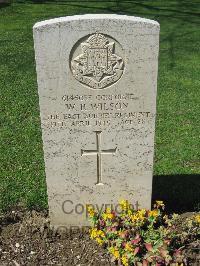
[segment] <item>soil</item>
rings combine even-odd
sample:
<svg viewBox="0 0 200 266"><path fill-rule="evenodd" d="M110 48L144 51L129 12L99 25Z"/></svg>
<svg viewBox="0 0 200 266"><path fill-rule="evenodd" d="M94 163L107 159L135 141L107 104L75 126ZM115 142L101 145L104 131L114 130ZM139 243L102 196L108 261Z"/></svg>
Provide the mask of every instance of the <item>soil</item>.
<svg viewBox="0 0 200 266"><path fill-rule="evenodd" d="M29 266L42 266L46 265L65 266L89 266L93 265L108 266L114 265L111 261L110 257L106 252L106 250L100 247L93 241L89 238L88 229L87 227L82 230L73 229L69 230L64 229L54 230L50 227L49 221L47 213L41 212L22 210L15 210L16 211L11 211L4 215L0 216L0 266L5 266L9 265L16 266L20 266L24 265ZM188 259L188 265L200 266L200 244L197 240L189 244L185 252Z"/></svg>

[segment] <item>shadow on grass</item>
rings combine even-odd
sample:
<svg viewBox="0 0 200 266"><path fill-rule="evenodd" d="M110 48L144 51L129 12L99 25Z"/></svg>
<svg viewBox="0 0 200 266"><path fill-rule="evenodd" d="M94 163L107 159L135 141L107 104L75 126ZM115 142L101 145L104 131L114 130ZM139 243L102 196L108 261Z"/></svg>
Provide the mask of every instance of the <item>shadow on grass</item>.
<svg viewBox="0 0 200 266"><path fill-rule="evenodd" d="M3 8L7 7L11 4L9 3L0 3L0 9Z"/></svg>
<svg viewBox="0 0 200 266"><path fill-rule="evenodd" d="M83 2L76 0L56 0L58 1L52 0L30 0L29 2L41 4L49 4L68 5L76 7L95 9L100 9L105 12L114 12L118 11L123 13L130 14L135 11L135 7L139 7L139 14L140 10L147 11L155 12L154 15L159 15L159 11L161 16L163 16L165 12L171 12L170 17L175 17L180 15L190 18L187 16L195 16L199 18L198 8L199 4L197 1L189 2L189 4L187 0L176 0L173 6L170 2L162 5L160 1L154 4L145 0L137 1L139 0L123 0L125 1L117 0L101 0L101 3L108 4L112 4L104 7L100 6L92 6L87 4L94 4L94 5L100 2L96 0L88 0ZM24 0L19 0L16 2L24 2ZM149 16L152 14L148 12Z"/></svg>
<svg viewBox="0 0 200 266"><path fill-rule="evenodd" d="M156 20L161 24L167 20L174 20L174 27L170 31L164 38L161 35L160 43L165 42L169 44L169 49L165 50L168 54L170 60L169 64L169 68L172 69L176 66L176 53L179 48L180 44L176 42L177 36L178 33L184 36L189 33L184 32L184 24L196 25L195 26L200 24L199 15L198 11L200 7L200 3L197 1L188 2L187 0L176 0L173 4L169 1L165 3L161 1L157 1L157 3L152 3L152 1L140 0L123 0L125 1L117 0L109 0L111 1L104 0L100 1L94 0L88 0L83 2L76 0L56 0L58 1L50 0L31 0L32 3L37 4L54 4L66 6L76 8L79 10L78 14L91 13L114 13L119 14L139 16L149 18Z"/></svg>
<svg viewBox="0 0 200 266"><path fill-rule="evenodd" d="M199 211L200 209L200 175L161 175L159 176L154 176L153 181L152 200L152 204L156 200L163 200L166 206L166 212L175 212L180 213L184 212Z"/></svg>

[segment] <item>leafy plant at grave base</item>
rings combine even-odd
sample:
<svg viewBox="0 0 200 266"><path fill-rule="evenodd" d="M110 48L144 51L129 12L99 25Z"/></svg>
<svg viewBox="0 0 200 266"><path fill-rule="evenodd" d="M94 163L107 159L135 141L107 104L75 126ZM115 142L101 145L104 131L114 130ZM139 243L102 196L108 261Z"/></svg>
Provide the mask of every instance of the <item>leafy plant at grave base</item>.
<svg viewBox="0 0 200 266"><path fill-rule="evenodd" d="M87 209L92 226L90 233L90 237L96 241L100 245L104 246L112 256L112 260L120 265L129 266L133 265L140 266L150 266L174 265L178 266L187 265L187 261L183 252L192 237L197 239L200 235L200 214L197 214L183 220L180 215L176 214L169 216L164 213L164 205L162 201L156 201L153 210L146 210L144 209L134 210L131 205L127 200L122 200L120 203L121 213L119 214L108 208L102 213L97 212L92 205L88 205Z"/></svg>

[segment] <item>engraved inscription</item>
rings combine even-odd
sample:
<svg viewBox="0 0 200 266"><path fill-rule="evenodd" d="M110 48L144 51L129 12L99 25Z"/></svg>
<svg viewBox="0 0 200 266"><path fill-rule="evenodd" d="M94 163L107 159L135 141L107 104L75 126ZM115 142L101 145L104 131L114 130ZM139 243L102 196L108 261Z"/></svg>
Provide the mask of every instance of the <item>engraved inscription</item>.
<svg viewBox="0 0 200 266"><path fill-rule="evenodd" d="M86 41L81 43L81 47L82 53L75 57L71 61L71 68L73 76L80 82L89 87L93 89L102 89L118 81L122 75L124 68L124 61L119 55L115 54L115 42L109 42L109 39L104 35L99 33L95 33L89 37Z"/></svg>
<svg viewBox="0 0 200 266"><path fill-rule="evenodd" d="M150 124L155 115L147 110L140 111L135 109L135 103L137 103L138 97L131 93L125 93L123 94L99 94L95 95L91 94L78 95L74 94L66 94L61 97L62 103L61 103L64 107L63 111L49 114L45 117L43 125L49 127L56 128L77 127L98 127L94 130L102 130L102 128L114 128L118 126L125 128L142 127L140 126Z"/></svg>
<svg viewBox="0 0 200 266"><path fill-rule="evenodd" d="M102 169L101 158L103 154L115 154L117 149L117 148L105 150L101 149L101 135L102 131L94 131L96 134L96 150L81 150L81 154L82 156L87 155L93 155L97 156L97 185L103 185L102 180Z"/></svg>

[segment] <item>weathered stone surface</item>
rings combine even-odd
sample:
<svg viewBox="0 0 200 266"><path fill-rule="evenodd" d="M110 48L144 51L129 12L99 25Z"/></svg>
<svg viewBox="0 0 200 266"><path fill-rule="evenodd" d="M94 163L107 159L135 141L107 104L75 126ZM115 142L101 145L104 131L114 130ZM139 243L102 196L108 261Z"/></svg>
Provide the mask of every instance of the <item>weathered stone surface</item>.
<svg viewBox="0 0 200 266"><path fill-rule="evenodd" d="M159 38L159 26L157 22L141 18L117 15L104 15L100 14L66 17L40 22L34 26L34 36L40 108L49 204L49 208L52 224L57 226L64 225L84 225L88 224L85 211L85 204L97 204L99 208L109 204L115 204L122 198L130 200L135 205L137 201L140 207L150 208L151 198L156 104L157 73Z"/></svg>

